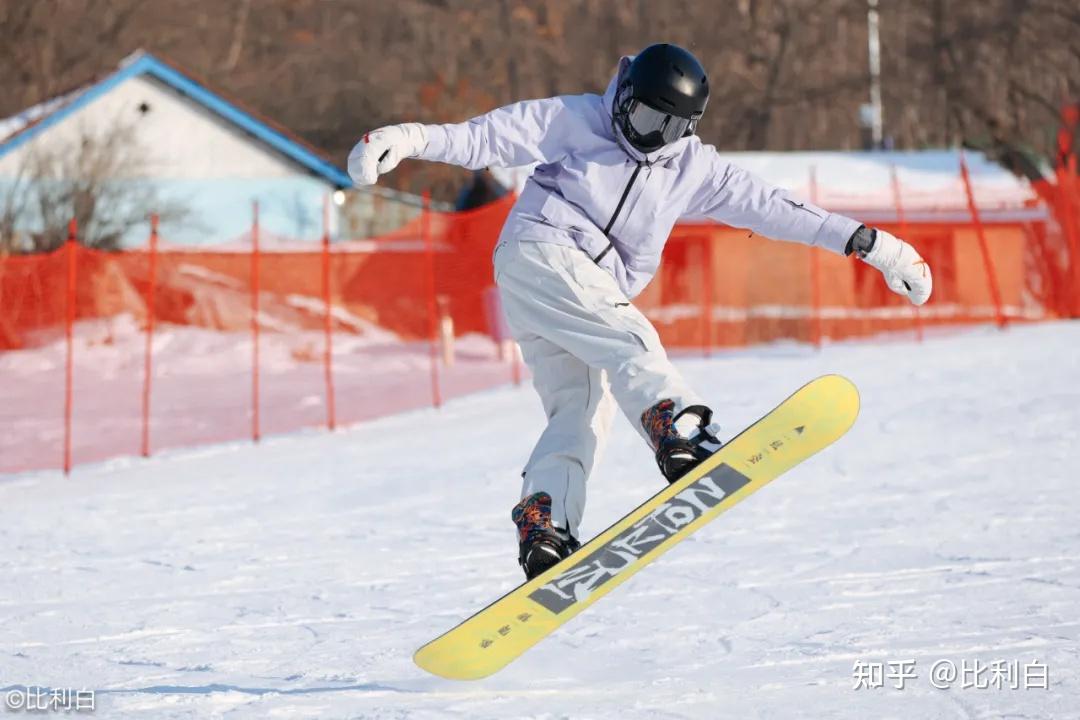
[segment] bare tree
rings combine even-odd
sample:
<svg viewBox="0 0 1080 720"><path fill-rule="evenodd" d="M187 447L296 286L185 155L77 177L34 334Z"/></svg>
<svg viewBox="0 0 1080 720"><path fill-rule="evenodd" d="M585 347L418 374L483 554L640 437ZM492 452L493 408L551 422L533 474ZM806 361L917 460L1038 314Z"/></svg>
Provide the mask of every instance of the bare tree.
<svg viewBox="0 0 1080 720"><path fill-rule="evenodd" d="M79 239L85 246L110 250L119 248L125 235L136 227L145 226L151 213L156 213L165 224L189 219L190 211L182 202L162 198L156 185L145 176L145 154L137 141L132 127L118 122L99 132L82 129L70 143L35 144L29 149L14 179L6 185L0 208L0 252L38 252L54 250L66 240L69 220L75 218L79 229Z"/></svg>

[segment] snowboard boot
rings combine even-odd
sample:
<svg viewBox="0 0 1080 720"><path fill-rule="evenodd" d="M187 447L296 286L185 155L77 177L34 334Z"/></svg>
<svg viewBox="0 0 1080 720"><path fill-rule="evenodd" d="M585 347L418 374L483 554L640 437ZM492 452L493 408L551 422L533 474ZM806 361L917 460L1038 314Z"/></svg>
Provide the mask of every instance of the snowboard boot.
<svg viewBox="0 0 1080 720"><path fill-rule="evenodd" d="M661 472L669 483L676 481L717 450L722 443L711 432L712 410L702 405L688 406L676 415L674 411L675 403L666 398L642 413L641 421L655 454Z"/></svg>
<svg viewBox="0 0 1080 720"><path fill-rule="evenodd" d="M554 565L580 547L580 543L567 531L553 526L551 519L551 496L543 491L524 498L512 511L512 519L518 528L519 546L519 563L530 580Z"/></svg>

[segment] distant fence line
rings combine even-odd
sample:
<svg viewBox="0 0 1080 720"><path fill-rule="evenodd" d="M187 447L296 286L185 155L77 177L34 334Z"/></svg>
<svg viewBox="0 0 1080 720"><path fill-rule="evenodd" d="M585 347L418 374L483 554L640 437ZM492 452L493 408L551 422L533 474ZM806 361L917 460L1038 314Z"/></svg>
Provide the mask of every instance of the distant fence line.
<svg viewBox="0 0 1080 720"><path fill-rule="evenodd" d="M52 254L0 257L0 369L0 419L0 473L74 465L121 455L151 455L156 449L263 436L313 426L328 427L426 405L522 378L522 369L500 314L489 258L513 198L507 197L481 209L460 213L435 212L427 205L395 231L361 241L331 243L328 232L311 249L278 251L262 247L256 211L246 251L168 248L152 221L146 249L104 253L82 247L73 221L66 245ZM651 319L668 347L702 352L790 338L816 346L828 341L897 331L921 338L928 327L992 322L1000 325L1080 315L1079 217L1075 183L1047 219L984 220L964 173L969 205L966 219L909 221L897 205L894 223L883 226L916 244L935 272L935 297L919 310L889 292L873 268L816 249L749 236L746 231L710 224L680 224L672 233L657 277L635 301ZM132 318L142 344L114 333L120 318ZM196 350L185 353L170 349L190 340Z"/></svg>

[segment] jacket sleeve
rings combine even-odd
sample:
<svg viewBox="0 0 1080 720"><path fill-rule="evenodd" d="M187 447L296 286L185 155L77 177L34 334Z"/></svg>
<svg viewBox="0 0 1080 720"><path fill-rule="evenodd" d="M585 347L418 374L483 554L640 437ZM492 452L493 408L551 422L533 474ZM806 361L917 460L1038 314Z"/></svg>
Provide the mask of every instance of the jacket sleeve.
<svg viewBox="0 0 1080 720"><path fill-rule="evenodd" d="M707 173L701 186L692 198L683 217L708 218L735 227L744 228L773 239L791 241L824 248L838 254L843 254L848 241L861 225L859 221L826 211L807 202L791 198L785 190L772 186L753 174L724 161L711 146L702 146Z"/></svg>
<svg viewBox="0 0 1080 720"><path fill-rule="evenodd" d="M417 156L421 159L443 162L471 169L479 169L491 166L515 167L532 163L549 163L558 161L567 154L567 139L574 137L578 116L570 107L571 97L555 97L547 99L525 101L499 108L463 123L425 126L428 139L425 149Z"/></svg>

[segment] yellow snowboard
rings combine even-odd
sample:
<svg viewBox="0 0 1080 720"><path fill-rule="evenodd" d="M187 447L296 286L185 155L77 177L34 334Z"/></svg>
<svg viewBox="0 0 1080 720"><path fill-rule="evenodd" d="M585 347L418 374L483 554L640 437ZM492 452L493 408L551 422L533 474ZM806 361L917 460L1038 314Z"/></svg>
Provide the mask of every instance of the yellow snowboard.
<svg viewBox="0 0 1080 720"><path fill-rule="evenodd" d="M413 657L417 665L430 673L450 679L480 679L498 671L677 543L767 483L837 440L853 425L859 410L859 392L847 378L830 374L811 381L681 479L665 488L545 573L530 580L418 650Z"/></svg>

